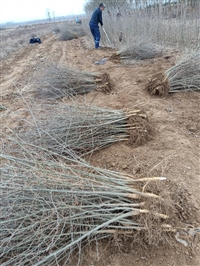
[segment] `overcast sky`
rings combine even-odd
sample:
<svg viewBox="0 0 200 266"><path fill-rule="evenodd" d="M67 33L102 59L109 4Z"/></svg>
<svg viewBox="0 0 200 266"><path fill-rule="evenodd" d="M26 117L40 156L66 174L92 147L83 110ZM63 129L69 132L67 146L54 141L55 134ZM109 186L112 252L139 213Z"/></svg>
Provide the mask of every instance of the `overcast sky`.
<svg viewBox="0 0 200 266"><path fill-rule="evenodd" d="M48 8L51 12L55 11L55 16L60 16L73 15L83 13L83 9L84 3L88 0L0 0L0 23L9 22L16 22L34 20L47 18L47 10Z"/></svg>

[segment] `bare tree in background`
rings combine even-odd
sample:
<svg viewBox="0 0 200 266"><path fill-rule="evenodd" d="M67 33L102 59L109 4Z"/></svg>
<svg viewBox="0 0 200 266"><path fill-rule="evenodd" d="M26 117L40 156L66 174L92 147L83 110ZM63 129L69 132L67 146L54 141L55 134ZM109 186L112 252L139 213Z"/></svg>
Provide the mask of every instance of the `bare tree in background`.
<svg viewBox="0 0 200 266"><path fill-rule="evenodd" d="M103 0L105 1L95 0L88 0L84 6L84 8L86 12L90 12L92 11L99 6L100 3L103 2L109 10L110 9L116 9L116 10L120 8L121 6L126 7L131 5L129 4L133 2L129 0L128 1L126 0Z"/></svg>
<svg viewBox="0 0 200 266"><path fill-rule="evenodd" d="M47 16L49 21L51 21L51 14L50 9L48 9L46 10Z"/></svg>

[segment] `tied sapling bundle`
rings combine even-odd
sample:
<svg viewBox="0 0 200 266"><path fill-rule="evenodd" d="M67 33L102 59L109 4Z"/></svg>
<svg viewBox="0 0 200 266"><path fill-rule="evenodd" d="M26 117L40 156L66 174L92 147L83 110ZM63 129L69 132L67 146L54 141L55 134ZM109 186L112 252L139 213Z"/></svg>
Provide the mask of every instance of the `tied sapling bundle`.
<svg viewBox="0 0 200 266"><path fill-rule="evenodd" d="M130 44L125 46L119 51L111 56L110 59L111 61L118 62L122 61L122 62L126 61L135 60L141 60L150 59L161 56L163 53L163 48L156 44L151 41L139 38L137 38Z"/></svg>
<svg viewBox="0 0 200 266"><path fill-rule="evenodd" d="M198 91L200 90L200 48L190 53L188 52L182 55L181 59L171 68L167 70L164 74L162 73L155 74L152 78L150 78L146 86L146 90L152 95L166 96L169 93L179 92Z"/></svg>
<svg viewBox="0 0 200 266"><path fill-rule="evenodd" d="M151 130L147 116L141 109L136 109L131 111L127 110L116 110L93 107L70 105L58 105L60 106L50 108L44 113L44 117L37 120L37 127L31 127L25 131L22 131L17 135L27 143L42 147L53 152L66 155L66 153L69 149L73 150L76 154L85 155L101 149L117 142L124 141L128 141L133 146L137 146L146 142L151 136Z"/></svg>
<svg viewBox="0 0 200 266"><path fill-rule="evenodd" d="M134 236L138 230L153 236L151 229L158 233L174 230L170 224L169 214L175 213L174 208L164 207L169 204L156 193L143 188L146 183L156 183L166 179L161 177L143 178L137 179L130 175L93 167L82 160L73 161L68 165L55 161L18 158L3 154L1 158L3 162L0 169L1 173L0 187L1 207L0 262L2 266L14 265L53 266L60 263L64 258L66 263L76 249L89 241L107 238L114 234Z"/></svg>
<svg viewBox="0 0 200 266"><path fill-rule="evenodd" d="M75 39L77 39L86 35L86 34L83 27L81 25L77 25L71 24L67 22L62 25L57 30L58 33L60 33L59 40L62 41L67 41Z"/></svg>
<svg viewBox="0 0 200 266"><path fill-rule="evenodd" d="M36 97L41 99L52 100L61 98L65 97L72 97L81 94L85 94L95 90L101 91L106 93L111 91L112 88L110 79L109 74L103 73L97 73L82 71L77 69L73 69L68 66L58 66L54 64L50 64L47 66L43 66L43 68L39 69L35 85L37 89L34 93Z"/></svg>

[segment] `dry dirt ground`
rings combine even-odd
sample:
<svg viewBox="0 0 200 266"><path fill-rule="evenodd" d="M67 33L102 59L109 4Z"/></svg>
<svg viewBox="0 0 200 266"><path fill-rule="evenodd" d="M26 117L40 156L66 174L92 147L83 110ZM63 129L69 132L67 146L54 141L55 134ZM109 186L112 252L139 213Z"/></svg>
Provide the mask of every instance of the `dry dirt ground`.
<svg viewBox="0 0 200 266"><path fill-rule="evenodd" d="M118 109L128 108L133 109L137 106L141 106L145 110L154 129L152 140L139 147L133 147L124 142L113 145L92 155L87 159L94 165L118 171L122 171L139 176L165 176L170 180L187 187L189 196L193 202L197 214L199 215L200 205L200 141L199 104L200 94L196 92L172 94L164 98L153 97L143 90L149 76L157 72L163 71L174 65L174 57L140 61L130 66L124 66L108 61L103 65L95 65L94 63L103 58L107 58L113 54L113 50L106 48L99 50L93 49L89 40L85 37L75 40L64 42L58 41L55 36L50 34L43 40L42 44L35 44L19 50L1 61L1 104L8 109L1 111L1 123L13 127L18 127L19 123L15 115L15 110L23 116L27 115L20 100L19 91L26 93L33 78L38 66L47 60L61 64L67 64L84 70L104 72L109 73L111 78L115 85L111 93L92 92L85 96L85 101L89 104L104 107ZM197 242L195 250L187 249L181 244L176 248L162 246L155 248L143 247L131 244L130 238L125 244L120 241L104 241L98 245L98 250L92 246L86 253L83 265L108 266L121 266L128 265L147 266L167 265L200 266L200 246Z"/></svg>

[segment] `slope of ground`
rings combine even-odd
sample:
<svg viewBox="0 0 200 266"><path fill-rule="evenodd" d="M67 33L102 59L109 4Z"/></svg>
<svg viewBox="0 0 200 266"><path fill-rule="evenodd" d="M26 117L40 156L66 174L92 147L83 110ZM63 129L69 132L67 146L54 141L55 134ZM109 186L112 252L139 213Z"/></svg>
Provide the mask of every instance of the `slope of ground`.
<svg viewBox="0 0 200 266"><path fill-rule="evenodd" d="M84 103L104 107L119 109L127 108L132 109L139 105L145 110L154 129L153 138L144 145L135 148L124 142L113 145L92 155L88 159L93 165L115 170L123 171L138 176L166 176L168 180L175 181L178 185L187 187L189 196L194 202L197 214L199 214L200 198L200 166L199 162L200 156L200 141L199 104L200 94L196 92L184 93L179 93L162 98L151 97L143 90L149 76L159 71L163 71L174 64L173 56L168 59L162 58L140 61L130 66L122 66L108 61L103 65L95 65L95 62L103 58L108 58L114 52L109 48L98 50L93 49L90 42L86 37L66 42L57 41L54 35L49 35L40 45L34 44L20 50L1 61L1 104L8 109L1 112L1 123L11 127L16 127L20 126L14 113L16 109L24 118L28 115L22 106L22 102L18 96L20 92L26 93L32 83L37 67L45 61L61 64L67 64L83 70L104 72L109 73L115 87L110 94L104 94L100 92L93 92L84 97ZM88 251L83 265L107 266L138 265L154 266L161 265L165 266L169 265L196 266L200 265L200 257L198 253L200 247L198 243L194 253L180 245L178 249L162 247L152 249L131 244L130 240L122 245L121 240L100 243L98 251L92 247Z"/></svg>

